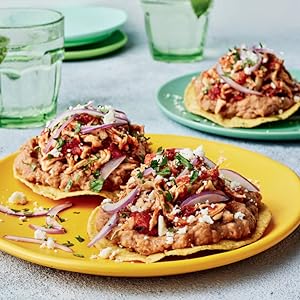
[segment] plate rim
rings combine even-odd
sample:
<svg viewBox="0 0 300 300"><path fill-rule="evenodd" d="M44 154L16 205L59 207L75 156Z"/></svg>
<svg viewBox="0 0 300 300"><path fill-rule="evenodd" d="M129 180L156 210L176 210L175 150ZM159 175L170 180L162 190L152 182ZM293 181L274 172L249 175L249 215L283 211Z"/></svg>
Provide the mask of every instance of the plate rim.
<svg viewBox="0 0 300 300"><path fill-rule="evenodd" d="M82 259L74 257L70 258L64 258L37 252L28 248L25 251L23 247L4 239L0 236L0 250L14 256L36 264L48 267L67 271L106 276L127 277L151 277L171 275L190 273L196 271L201 271L226 265L243 260L263 252L277 244L293 232L300 225L300 209L297 214L299 219L295 218L292 223L286 224L277 230L276 234L269 233L259 240L253 243L240 248L203 257L185 259L181 259L174 261L168 261L158 262L151 264L143 264L121 263L125 269L126 275L122 269L120 272L120 263L113 263L105 261L97 262L87 258L83 261ZM241 151L259 157L284 170L290 174L299 184L299 196L300 194L300 179L294 171L285 165L266 156L242 147L223 142L213 141L197 137L171 134L152 134L148 134L153 139L162 140L167 137L170 137L187 140L183 142L185 143L189 141L201 143L206 143L219 146L226 145L230 150ZM16 154L16 152L8 155L0 159L0 164L4 162Z"/></svg>
<svg viewBox="0 0 300 300"><path fill-rule="evenodd" d="M272 132L272 128L268 129L268 133L261 131L256 131L255 132L256 128L226 128L212 122L203 117L197 115L189 112L188 113L193 115L196 118L200 118L215 125L213 125L200 123L196 121L184 117L176 114L170 111L164 104L165 97L163 95L163 90L167 88L171 84L177 81L187 79L191 79L195 76L199 75L203 71L199 71L179 76L169 80L159 87L156 93L156 102L161 111L171 119L182 125L192 128L198 131L216 135L229 137L237 139L262 140L267 141L272 141L280 139L282 141L286 140L287 141L300 140L300 125L299 128L299 132L295 131L288 131ZM300 79L300 70L295 69L291 70L292 76L298 76ZM183 90L181 96L183 96Z"/></svg>

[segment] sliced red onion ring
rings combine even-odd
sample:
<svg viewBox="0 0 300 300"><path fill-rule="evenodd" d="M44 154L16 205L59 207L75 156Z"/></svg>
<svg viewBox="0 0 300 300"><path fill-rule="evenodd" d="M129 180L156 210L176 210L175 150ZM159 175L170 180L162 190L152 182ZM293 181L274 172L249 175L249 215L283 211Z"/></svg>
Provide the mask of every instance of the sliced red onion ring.
<svg viewBox="0 0 300 300"><path fill-rule="evenodd" d="M243 187L249 191L252 192L259 192L259 188L252 183L247 179L238 173L232 170L226 169L219 169L219 174L223 176L226 179L237 182Z"/></svg>
<svg viewBox="0 0 300 300"><path fill-rule="evenodd" d="M40 244L40 245L44 243L45 241L33 238L25 237L16 236L12 235L4 235L3 238L14 241L19 242L24 242L31 243ZM72 253L73 251L73 250L66 246L59 244L55 242L54 243L54 247L58 249L62 250L66 252Z"/></svg>
<svg viewBox="0 0 300 300"><path fill-rule="evenodd" d="M63 229L63 228L55 219L55 217L47 216L46 219L46 224L51 228L59 229Z"/></svg>
<svg viewBox="0 0 300 300"><path fill-rule="evenodd" d="M63 129L67 127L67 125L68 125L74 120L74 116L72 116L66 121L58 128L57 128L55 132L49 139L45 147L43 152L46 154L47 153L50 151L51 147L53 144L54 140L58 138Z"/></svg>
<svg viewBox="0 0 300 300"><path fill-rule="evenodd" d="M46 228L42 226L40 226L33 224L29 224L29 227L34 230L40 230L45 232L49 234L63 234L67 232L62 228L61 229L55 228Z"/></svg>
<svg viewBox="0 0 300 300"><path fill-rule="evenodd" d="M84 109L79 108L81 109L74 109L68 110L64 112L57 117L52 121L45 127L51 130L60 122L66 118L67 118L74 115L81 114L87 114L100 117L103 117L104 115L103 113L98 111L99 110L94 109L82 108Z"/></svg>
<svg viewBox="0 0 300 300"><path fill-rule="evenodd" d="M106 203L102 205L102 209L107 212L110 213L116 213L127 206L128 204L133 202L138 194L139 193L139 189L137 188L135 188L125 197L117 202L113 203Z"/></svg>
<svg viewBox="0 0 300 300"><path fill-rule="evenodd" d="M98 241L105 237L113 228L116 224L118 220L118 214L116 213L114 214L113 214L106 224L104 226L88 244L88 245L86 246L91 247Z"/></svg>
<svg viewBox="0 0 300 300"><path fill-rule="evenodd" d="M216 69L216 70L219 76L228 84L233 88L243 93L247 94L262 95L262 93L254 90L252 90L240 85L236 82L227 76L226 77L222 69L220 64L218 63L217 62Z"/></svg>
<svg viewBox="0 0 300 300"><path fill-rule="evenodd" d="M22 217L24 216L29 217L34 217L43 216L47 214L48 212L48 210L43 210L35 212L16 212L9 208L5 206L1 205L0 206L0 212L15 216Z"/></svg>
<svg viewBox="0 0 300 300"><path fill-rule="evenodd" d="M126 157L125 155L118 158L113 159L107 162L100 170L100 175L104 180L108 178L111 173L123 162Z"/></svg>
<svg viewBox="0 0 300 300"><path fill-rule="evenodd" d="M95 130L106 129L113 127L121 126L123 125L127 125L128 123L128 122L123 120L114 123L104 124L92 126L82 126L81 128L81 132L82 134L86 134L91 132Z"/></svg>
<svg viewBox="0 0 300 300"><path fill-rule="evenodd" d="M215 163L206 157L204 157L204 161L205 165L211 169L215 167L217 165Z"/></svg>
<svg viewBox="0 0 300 300"><path fill-rule="evenodd" d="M55 206L48 211L47 214L49 216L55 216L61 211L66 209L67 208L71 207L74 204L71 202L64 202L66 203L58 204L60 205Z"/></svg>
<svg viewBox="0 0 300 300"><path fill-rule="evenodd" d="M156 171L151 167L147 168L146 168L143 173L144 176L149 176L151 173L154 177L156 175Z"/></svg>
<svg viewBox="0 0 300 300"><path fill-rule="evenodd" d="M199 203L203 204L207 202L210 203L212 203L225 202L229 200L229 196L228 198L222 191L207 191L196 194L195 194L189 197L182 202L180 206L183 207L189 205L194 205Z"/></svg>

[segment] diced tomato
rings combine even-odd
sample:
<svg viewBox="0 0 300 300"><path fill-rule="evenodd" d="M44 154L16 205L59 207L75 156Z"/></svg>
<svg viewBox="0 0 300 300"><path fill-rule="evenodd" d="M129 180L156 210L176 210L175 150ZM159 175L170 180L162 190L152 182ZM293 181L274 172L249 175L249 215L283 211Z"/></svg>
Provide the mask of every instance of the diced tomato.
<svg viewBox="0 0 300 300"><path fill-rule="evenodd" d="M61 151L63 155L65 155L69 153L73 154L71 155L76 155L80 156L82 152L82 151L79 146L80 142L79 140L74 138L70 141L69 141L65 144L63 146Z"/></svg>
<svg viewBox="0 0 300 300"><path fill-rule="evenodd" d="M190 183L190 179L189 175L184 175L182 176L181 176L177 178L175 179L177 180L175 180L177 184L181 183L185 183L186 184Z"/></svg>
<svg viewBox="0 0 300 300"><path fill-rule="evenodd" d="M241 71L237 73L237 78L235 80L238 84L242 85L246 82L247 76L244 72L245 71Z"/></svg>
<svg viewBox="0 0 300 300"><path fill-rule="evenodd" d="M176 151L175 148L171 148L173 149L167 149L165 150L165 154L168 159L169 160L173 160L175 157L176 152L174 151Z"/></svg>
<svg viewBox="0 0 300 300"><path fill-rule="evenodd" d="M140 233L145 234L152 236L158 235L157 234L157 228L153 228L150 232L149 227L151 217L150 213L148 211L144 211L142 212L134 212L130 215L134 218L135 226L134 224L134 229Z"/></svg>
<svg viewBox="0 0 300 300"><path fill-rule="evenodd" d="M110 144L110 146L108 148L111 153L112 157L114 158L118 158L124 155L121 151L121 150L118 149L117 145L113 144Z"/></svg>
<svg viewBox="0 0 300 300"><path fill-rule="evenodd" d="M80 123L85 125L85 124L89 123L95 119L95 117L88 114L81 114L75 117L76 122L77 121L80 122Z"/></svg>
<svg viewBox="0 0 300 300"><path fill-rule="evenodd" d="M187 217L194 214L196 210L197 209L193 206L192 205L190 206L186 205L188 206L184 206L181 210L181 214L186 217Z"/></svg>
<svg viewBox="0 0 300 300"><path fill-rule="evenodd" d="M208 91L208 95L210 99L215 100L219 98L220 96L221 91L219 87L216 85L214 86Z"/></svg>

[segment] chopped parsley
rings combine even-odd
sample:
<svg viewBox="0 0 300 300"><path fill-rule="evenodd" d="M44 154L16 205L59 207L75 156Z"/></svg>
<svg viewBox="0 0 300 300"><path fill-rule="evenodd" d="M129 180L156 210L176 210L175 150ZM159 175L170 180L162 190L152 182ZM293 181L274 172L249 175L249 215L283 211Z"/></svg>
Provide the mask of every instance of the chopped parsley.
<svg viewBox="0 0 300 300"><path fill-rule="evenodd" d="M64 191L66 192L70 191L71 188L73 184L73 181L70 179L69 179L66 186Z"/></svg>
<svg viewBox="0 0 300 300"><path fill-rule="evenodd" d="M171 174L171 171L169 167L167 167L157 172L158 175L162 176L166 176Z"/></svg>
<svg viewBox="0 0 300 300"><path fill-rule="evenodd" d="M75 238L81 243L85 241L86 240L79 235L78 234Z"/></svg>
<svg viewBox="0 0 300 300"><path fill-rule="evenodd" d="M157 149L156 153L159 155L163 154L164 151L162 147L161 146Z"/></svg>
<svg viewBox="0 0 300 300"><path fill-rule="evenodd" d="M84 255L83 254L75 253L74 252L73 256L81 258L84 258Z"/></svg>
<svg viewBox="0 0 300 300"><path fill-rule="evenodd" d="M68 241L64 243L61 244L68 247L70 247L74 246L74 244L72 242Z"/></svg>
<svg viewBox="0 0 300 300"><path fill-rule="evenodd" d="M91 181L90 182L90 190L94 192L100 192L103 186L104 180L103 178L97 178L99 179L95 179Z"/></svg>
<svg viewBox="0 0 300 300"><path fill-rule="evenodd" d="M193 184L197 179L199 175L199 172L197 170L193 170L193 171L190 178L190 183Z"/></svg>
<svg viewBox="0 0 300 300"><path fill-rule="evenodd" d="M189 169L187 170L192 170L193 168L193 166L191 162L180 154L181 153L177 153L176 155L176 159L180 162L179 163L187 168Z"/></svg>
<svg viewBox="0 0 300 300"><path fill-rule="evenodd" d="M57 149L59 150L63 149L62 148L66 143L66 141L59 137L60 138L56 139L57 145Z"/></svg>
<svg viewBox="0 0 300 300"><path fill-rule="evenodd" d="M143 173L139 170L138 169L137 177L140 179L144 178L143 177Z"/></svg>
<svg viewBox="0 0 300 300"><path fill-rule="evenodd" d="M157 160L152 160L150 166L151 167L155 170L157 171L158 167L159 169L159 164Z"/></svg>

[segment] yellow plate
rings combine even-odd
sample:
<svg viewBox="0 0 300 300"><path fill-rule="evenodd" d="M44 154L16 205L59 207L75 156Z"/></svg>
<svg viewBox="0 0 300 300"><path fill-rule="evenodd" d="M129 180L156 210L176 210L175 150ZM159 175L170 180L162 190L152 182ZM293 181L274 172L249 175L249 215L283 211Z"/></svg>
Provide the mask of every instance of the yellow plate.
<svg viewBox="0 0 300 300"><path fill-rule="evenodd" d="M98 252L95 248L90 249L85 246L88 240L86 229L86 223L89 215L93 208L99 204L99 198L90 196L69 199L74 203L73 207L60 213L61 217L67 219L63 224L67 230L67 234L53 236L60 244L68 240L74 244L73 249L75 254L83 254L84 258L75 257L71 254L60 251L55 252L48 249L40 249L38 245L10 241L0 238L0 249L12 255L37 264L59 269L96 275L145 277L150 276L160 276L184 273L208 269L239 261L259 253L275 245L291 233L300 224L300 181L297 175L288 168L266 157L231 145L203 140L190 137L183 137L168 135L151 135L154 150L160 146L167 147L187 147L194 148L201 144L203 145L207 156L216 161L221 155L227 159L222 166L234 169L247 177L258 181L263 195L263 200L272 212L273 219L264 237L254 243L235 250L230 251L183 259L175 259L150 264L134 263L121 263L100 259L94 260L89 257ZM25 193L30 201L25 207L32 208L35 201L42 207L51 207L64 201L53 201L33 193L24 185L13 178L12 165L15 155L13 154L0 161L0 202L7 205L7 198L15 191L20 191ZM33 231L28 227L29 223L44 225L45 217L30 218L26 223L21 221L16 217L10 216L0 213L0 237L7 234L33 237ZM81 243L76 240L78 234L86 240Z"/></svg>

